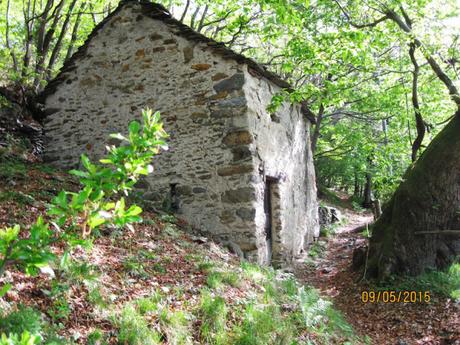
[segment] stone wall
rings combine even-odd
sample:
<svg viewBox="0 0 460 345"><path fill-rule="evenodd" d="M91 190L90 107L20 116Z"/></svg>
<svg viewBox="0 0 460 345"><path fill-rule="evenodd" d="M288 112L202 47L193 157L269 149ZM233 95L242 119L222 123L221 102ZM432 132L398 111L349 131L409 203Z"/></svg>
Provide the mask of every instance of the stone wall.
<svg viewBox="0 0 460 345"><path fill-rule="evenodd" d="M248 101L249 127L255 138L253 147L257 174L254 178L257 199L255 213L256 232L260 234L264 231L265 217L263 202L266 177L276 180L277 186L277 191L274 196L278 199L271 202L280 209L273 212L273 258L276 262L276 251L282 256L282 261L289 261L303 249L305 245L319 235L315 174L312 155L310 148L310 122L301 112L300 105L284 104L279 108L275 114L269 114L266 110L274 93L281 89L273 83L263 78L252 77L250 71L246 75L245 91ZM260 243L258 243L259 257L265 257L267 249L263 242L263 236L258 236Z"/></svg>
<svg viewBox="0 0 460 345"><path fill-rule="evenodd" d="M259 170L264 160L269 173L276 168L281 175L285 152L296 161L289 165L282 187L282 195L287 195L287 189L294 189L290 198L301 204L308 203L305 174L307 159L305 150L297 146L306 144L308 127L297 107L291 112L286 108L280 111L282 123L254 124L270 94L269 85L251 76L246 66L216 55L206 44L193 42L175 34L176 27L143 15L140 6L132 2L111 18L89 43L84 56L76 61L76 68L62 76L66 80L46 98L45 105L49 114L45 127L49 142L46 158L61 167L69 168L78 165L80 153L84 153L94 159L103 155L106 144L117 144L107 136L115 132L125 132L129 121L140 118L141 109L147 107L160 111L168 133L170 149L154 159L155 172L138 185L144 189L145 197L160 205L169 204L193 226L215 235L223 241L240 248L247 258L265 262L266 245L261 240L260 187L264 174ZM305 209L302 205L297 211L289 211L289 207L296 206L293 202L283 202L288 211L280 218L283 222L283 243L291 254L299 250L288 247L305 234L306 222L297 220ZM265 89L260 91L263 103L250 105L257 97L251 87L254 83ZM281 146L267 145L271 129L281 132L276 136ZM298 176L292 172L293 168L302 170ZM272 150L277 152L271 157ZM292 215L296 220L289 220Z"/></svg>

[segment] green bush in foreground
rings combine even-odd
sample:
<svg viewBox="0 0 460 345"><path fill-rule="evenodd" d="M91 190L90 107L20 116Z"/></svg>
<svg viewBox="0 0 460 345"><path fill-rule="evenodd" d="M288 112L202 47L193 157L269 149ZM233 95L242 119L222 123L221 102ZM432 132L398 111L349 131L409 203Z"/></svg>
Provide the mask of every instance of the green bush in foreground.
<svg viewBox="0 0 460 345"><path fill-rule="evenodd" d="M8 266L13 264L25 268L26 273L36 273L40 267L46 266L54 257L50 250L50 244L57 241L64 241L68 244L82 244L74 230L80 228L82 239L86 238L96 229L103 225L109 225L120 228L130 227L130 223L139 221L142 210L138 205L132 205L127 208L124 197L116 199L119 194L127 195L139 178L152 172L153 168L150 164L154 155L158 153L161 148L165 149L166 145L164 140L167 136L160 121L160 113L147 109L142 112L143 120L143 127L138 121L132 121L129 125L127 137L120 134L110 135L124 142L124 145L108 147L108 155L100 161L102 165L94 164L84 155L80 158L85 171L73 170L69 173L79 177L83 188L78 193L61 191L53 200L48 213L54 226L59 229L54 234L40 216L30 230L29 237L19 236L20 230L18 225L0 230L0 278ZM11 287L5 284L0 291L0 298Z"/></svg>
<svg viewBox="0 0 460 345"><path fill-rule="evenodd" d="M1 335L0 340L0 345L35 345L40 343L40 339L37 335L32 335L28 332L26 331L19 336L17 334L11 333L8 337L4 334Z"/></svg>

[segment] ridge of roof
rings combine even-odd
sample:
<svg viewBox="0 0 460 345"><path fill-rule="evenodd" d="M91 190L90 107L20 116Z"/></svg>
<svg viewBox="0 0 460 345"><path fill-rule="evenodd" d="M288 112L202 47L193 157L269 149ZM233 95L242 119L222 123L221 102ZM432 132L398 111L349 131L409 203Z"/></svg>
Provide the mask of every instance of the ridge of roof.
<svg viewBox="0 0 460 345"><path fill-rule="evenodd" d="M252 75L260 76L283 88L293 91L291 85L279 76L263 67L254 60L236 52L227 47L224 43L216 41L196 31L173 17L165 7L160 4L144 0L121 0L117 8L113 11L98 24L94 28L83 44L64 64L56 77L49 82L39 96L39 101L44 101L46 97L54 93L59 85L66 79L65 74L77 68L76 62L81 58L85 56L90 42L109 21L123 9L126 5L133 4L137 4L141 5L141 13L150 18L162 21L167 25L174 27L178 31L174 33L186 39L205 44L217 54L221 56L225 59L231 59L240 64L247 64ZM302 106L302 112L308 117L311 122L315 123L315 117L304 103Z"/></svg>

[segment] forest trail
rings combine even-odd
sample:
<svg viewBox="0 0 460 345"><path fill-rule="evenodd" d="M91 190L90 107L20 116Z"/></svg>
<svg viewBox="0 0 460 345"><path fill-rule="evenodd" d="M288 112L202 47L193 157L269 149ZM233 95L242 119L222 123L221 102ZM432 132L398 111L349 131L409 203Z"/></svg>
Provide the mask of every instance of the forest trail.
<svg viewBox="0 0 460 345"><path fill-rule="evenodd" d="M429 304L423 302L411 303L362 303L362 292L377 291L377 287L370 282L362 280L362 273L353 271L351 267L353 250L366 244L366 239L362 233L351 232L358 227L373 222L373 215L368 212L359 212L349 208L340 208L345 222L335 230L335 234L327 238L320 237L317 243L312 246L317 254L312 257L311 254L296 263L296 276L304 283L315 287L320 290L322 294L331 298L336 308L340 310L358 334L364 337L368 335L370 344L385 345L460 344L460 305L447 298L431 293L431 300ZM394 287L380 287L381 291L392 291Z"/></svg>

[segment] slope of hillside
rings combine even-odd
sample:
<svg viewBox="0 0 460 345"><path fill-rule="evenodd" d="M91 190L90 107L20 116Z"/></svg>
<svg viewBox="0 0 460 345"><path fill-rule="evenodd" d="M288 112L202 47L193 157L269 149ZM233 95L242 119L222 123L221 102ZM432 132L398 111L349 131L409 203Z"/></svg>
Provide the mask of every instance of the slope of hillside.
<svg viewBox="0 0 460 345"><path fill-rule="evenodd" d="M0 320L0 333L20 333L27 331L42 339L41 344L290 344L305 343L318 344L350 342L354 344L361 342L338 312L312 288L300 286L292 275L240 261L232 254L206 238L193 236L184 232L188 226L171 215L144 212L142 223L136 224L133 231L101 231L87 248L78 246L68 255L62 255L64 251L62 244L56 244L53 249L59 259L36 276L28 276L13 268L6 271L0 281L1 287L8 282L13 286L0 301L2 316ZM9 155L0 157L0 228L20 224L22 229L28 229L39 214L45 215L47 204L61 189L74 190L80 188L71 176L42 164L25 162Z"/></svg>

